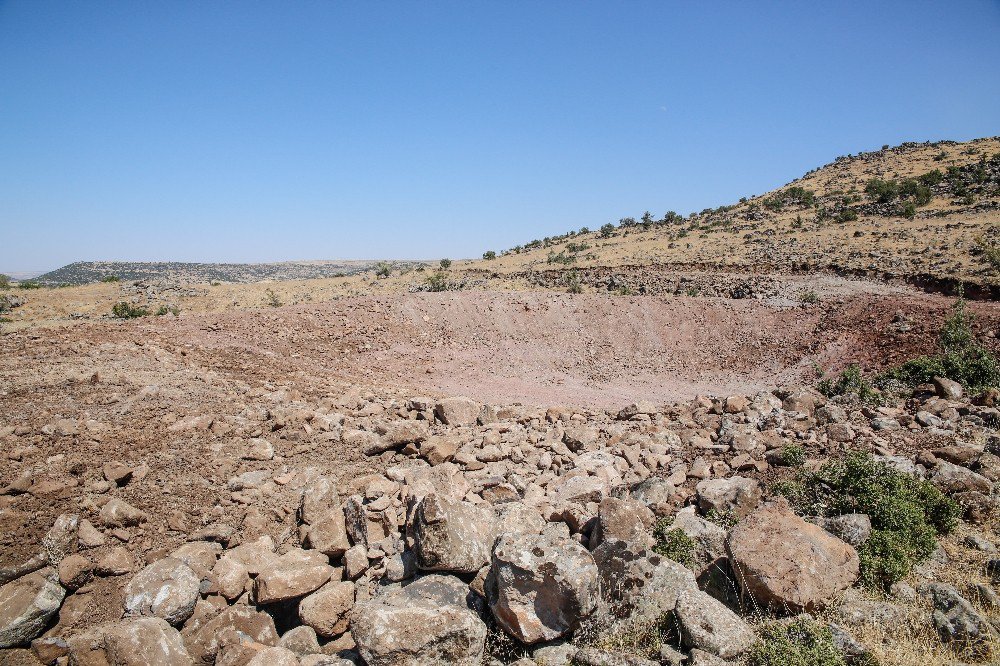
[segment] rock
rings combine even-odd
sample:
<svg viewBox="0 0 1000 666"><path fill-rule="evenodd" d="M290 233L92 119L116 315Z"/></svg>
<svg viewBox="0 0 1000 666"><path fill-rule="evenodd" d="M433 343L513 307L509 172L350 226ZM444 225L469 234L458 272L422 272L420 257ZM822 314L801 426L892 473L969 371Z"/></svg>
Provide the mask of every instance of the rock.
<svg viewBox="0 0 1000 666"><path fill-rule="evenodd" d="M262 649L246 663L246 666L299 666L299 660L294 652L283 647L274 646Z"/></svg>
<svg viewBox="0 0 1000 666"><path fill-rule="evenodd" d="M320 653L321 648L318 642L317 634L312 627L300 625L285 632L278 641L277 647L286 649L294 653L297 657L312 654Z"/></svg>
<svg viewBox="0 0 1000 666"><path fill-rule="evenodd" d="M704 650L725 659L736 658L748 650L756 640L756 635L749 625L731 610L719 601L699 590L688 588L681 593L676 604L675 614L680 625L683 644L688 647Z"/></svg>
<svg viewBox="0 0 1000 666"><path fill-rule="evenodd" d="M699 574L707 569L721 558L726 557L725 543L728 532L720 526L697 515L694 507L685 507L675 515L671 528L679 529L693 539L695 544L693 555L693 568Z"/></svg>
<svg viewBox="0 0 1000 666"><path fill-rule="evenodd" d="M237 558L226 555L218 560L211 573L211 578L215 581L219 594L231 601L241 596L246 589L250 578L248 569Z"/></svg>
<svg viewBox="0 0 1000 666"><path fill-rule="evenodd" d="M799 518L785 504L771 503L761 507L749 515L732 530L727 540L727 549L731 565L743 592L762 607L794 613L821 609L836 595L852 586L859 576L859 559L854 548L820 528Z"/></svg>
<svg viewBox="0 0 1000 666"><path fill-rule="evenodd" d="M277 643L278 637L273 620L270 615L260 612L249 606L238 604L224 609L218 614L199 621L191 620L182 632L188 652L197 663L213 664L224 641L228 640L237 635L242 634L258 644L272 646Z"/></svg>
<svg viewBox="0 0 1000 666"><path fill-rule="evenodd" d="M630 492L632 498L643 503L658 516L667 515L672 509L672 504L677 494L677 490L673 483L660 478L652 477L637 484Z"/></svg>
<svg viewBox="0 0 1000 666"><path fill-rule="evenodd" d="M12 581L0 586L0 649L14 647L25 644L39 636L59 609L65 597L65 591L59 583L58 576L53 568L44 568L25 575Z"/></svg>
<svg viewBox="0 0 1000 666"><path fill-rule="evenodd" d="M154 617L139 617L125 620L106 631L104 637L105 653L110 666L145 666L153 664L160 666L190 666L193 661L186 648L179 632L163 619Z"/></svg>
<svg viewBox="0 0 1000 666"><path fill-rule="evenodd" d="M261 438L252 438L249 441L242 457L247 460L264 461L268 461L273 459L275 454L274 447L268 440Z"/></svg>
<svg viewBox="0 0 1000 666"><path fill-rule="evenodd" d="M102 469L104 477L108 482L120 486L124 486L130 481L133 475L133 469L129 466L119 461L109 461L104 464Z"/></svg>
<svg viewBox="0 0 1000 666"><path fill-rule="evenodd" d="M168 557L157 561L143 568L125 587L125 610L127 614L158 617L174 625L179 624L191 616L199 594L200 579L192 569L176 558Z"/></svg>
<svg viewBox="0 0 1000 666"><path fill-rule="evenodd" d="M935 390L938 396L946 400L960 400L963 396L963 387L959 382L941 377L934 377L933 382Z"/></svg>
<svg viewBox="0 0 1000 666"><path fill-rule="evenodd" d="M522 643L531 644L556 639L576 629L582 620L595 609L598 597L598 569L591 554L578 543L569 538L545 534L540 535L523 534L501 536L495 547L486 586L490 608L499 625Z"/></svg>
<svg viewBox="0 0 1000 666"><path fill-rule="evenodd" d="M935 609L931 618L943 642L957 642L964 647L974 649L982 647L996 638L996 633L989 621L976 610L974 606L958 593L954 587L941 583L933 583L928 586Z"/></svg>
<svg viewBox="0 0 1000 666"><path fill-rule="evenodd" d="M349 617L355 601L355 584L348 582L332 581L302 599L299 604L299 617L302 622L313 629L320 636L327 638L332 638L341 634L348 629Z"/></svg>
<svg viewBox="0 0 1000 666"><path fill-rule="evenodd" d="M345 552L343 559L345 577L352 580L360 576L368 567L367 551L363 544L357 544Z"/></svg>
<svg viewBox="0 0 1000 666"><path fill-rule="evenodd" d="M647 659L633 655L592 647L582 647L575 652L571 663L575 666L659 666L660 662ZM528 661L532 666L536 663L533 659Z"/></svg>
<svg viewBox="0 0 1000 666"><path fill-rule="evenodd" d="M409 420L402 420L380 425L376 430L382 435L379 447L382 451L365 451L369 454L402 447L407 444L417 444L424 441L429 436L429 429L427 421Z"/></svg>
<svg viewBox="0 0 1000 666"><path fill-rule="evenodd" d="M350 621L350 631L366 666L417 666L444 663L466 666L479 666L483 657L487 628L467 599L470 594L468 586L457 578L434 574L416 579L405 585L389 587L386 592L356 606Z"/></svg>
<svg viewBox="0 0 1000 666"><path fill-rule="evenodd" d="M869 516L862 514L844 514L830 518L826 518L823 522L823 527L828 531L856 548L870 536L872 531L872 525Z"/></svg>
<svg viewBox="0 0 1000 666"><path fill-rule="evenodd" d="M79 537L79 546L83 548L96 548L104 545L106 541L104 534L97 530L89 520L80 520L78 533Z"/></svg>
<svg viewBox="0 0 1000 666"><path fill-rule="evenodd" d="M646 619L655 622L666 613L672 612L681 593L687 589L697 589L695 575L685 567L665 557L641 549L622 541L605 541L592 553L599 572L601 595L624 614L628 614L634 620Z"/></svg>
<svg viewBox="0 0 1000 666"><path fill-rule="evenodd" d="M466 397L452 397L440 400L435 406L434 410L435 414L440 421L447 425L459 426L464 425L472 425L476 423L482 409L481 405Z"/></svg>
<svg viewBox="0 0 1000 666"><path fill-rule="evenodd" d="M731 512L738 517L742 518L755 509L760 502L762 495L759 485L756 481L738 476L724 479L715 479L700 481L696 486L699 508L705 515L712 510L722 514Z"/></svg>
<svg viewBox="0 0 1000 666"><path fill-rule="evenodd" d="M445 437L430 437L423 442L420 447L420 455L432 465L438 465L453 459L459 447L459 443L455 438Z"/></svg>
<svg viewBox="0 0 1000 666"><path fill-rule="evenodd" d="M87 558L78 554L73 554L63 559L58 568L59 580L62 585L70 590L74 590L84 585L93 578L94 570L94 564Z"/></svg>
<svg viewBox="0 0 1000 666"><path fill-rule="evenodd" d="M463 573L475 573L489 562L498 527L496 515L488 508L436 494L431 494L424 497L416 507L413 522L413 531L417 565L420 569L432 571L451 571Z"/></svg>
<svg viewBox="0 0 1000 666"><path fill-rule="evenodd" d="M193 541L185 544L172 551L168 556L178 559L188 566L201 578L207 577L214 567L218 556L222 551L221 545L215 542L199 541Z"/></svg>
<svg viewBox="0 0 1000 666"><path fill-rule="evenodd" d="M832 442L847 443L853 442L856 437L856 433L851 425L847 423L831 423L827 425L827 436Z"/></svg>
<svg viewBox="0 0 1000 666"><path fill-rule="evenodd" d="M651 532L655 516L645 505L635 500L606 497L599 504L598 515L590 536L589 546L592 550L608 539L635 543L645 547L652 547L654 542Z"/></svg>
<svg viewBox="0 0 1000 666"><path fill-rule="evenodd" d="M300 520L307 524L312 524L324 519L332 509L340 509L341 504L337 490L333 481L327 477L321 476L308 482L303 489L298 511Z"/></svg>
<svg viewBox="0 0 1000 666"><path fill-rule="evenodd" d="M940 460L930 478L931 482L943 492L950 494L964 492L980 492L989 495L993 489L993 484L986 478L964 467Z"/></svg>
<svg viewBox="0 0 1000 666"><path fill-rule="evenodd" d="M309 556L307 551L296 549L287 552L277 561L262 570L255 580L255 598L258 604L268 604L298 598L318 589L330 580L334 572L334 568L320 560Z"/></svg>
<svg viewBox="0 0 1000 666"><path fill-rule="evenodd" d="M119 546L115 546L108 551L103 558L100 559L95 566L95 573L100 576L114 576L126 574L133 570L134 562L131 554L126 548Z"/></svg>
<svg viewBox="0 0 1000 666"><path fill-rule="evenodd" d="M963 540L963 544L970 548L987 553L993 553L997 552L996 546L990 541L980 534L968 534Z"/></svg>
<svg viewBox="0 0 1000 666"><path fill-rule="evenodd" d="M117 498L112 498L103 506L99 514L102 524L109 527L129 527L138 525L146 521L148 517L146 513Z"/></svg>
<svg viewBox="0 0 1000 666"><path fill-rule="evenodd" d="M307 527L305 541L305 546L319 551L328 556L334 558L342 556L351 545L347 531L345 515L343 510L338 506L334 506Z"/></svg>

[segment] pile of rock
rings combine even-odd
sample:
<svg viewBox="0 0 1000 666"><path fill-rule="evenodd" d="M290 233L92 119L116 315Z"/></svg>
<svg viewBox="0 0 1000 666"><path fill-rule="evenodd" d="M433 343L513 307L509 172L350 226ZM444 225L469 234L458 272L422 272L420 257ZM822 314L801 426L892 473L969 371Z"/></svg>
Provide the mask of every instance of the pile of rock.
<svg viewBox="0 0 1000 666"><path fill-rule="evenodd" d="M941 383L900 408L848 409L807 390L790 389L661 407L639 402L615 413L485 406L465 398L419 399L341 414L311 415L330 446L352 446L380 459L384 471L340 484L314 467L267 469L275 450L264 437L249 438L244 458L265 467L232 477L226 485L236 505L260 503L267 497L295 496L295 532L247 518L239 528L217 523L187 534L186 544L141 555L147 563L125 582L115 616L70 634L49 626L65 599L100 578L134 572L134 554L105 542L152 518L114 494L134 477L134 467L106 464L106 498L89 503L92 517L61 516L35 558L0 575L0 648L28 645L41 663L393 665L442 663L481 664L490 632L502 632L543 663L622 663L585 640L598 627L609 632L622 622L658 623L667 615L678 629L677 649L663 648L662 663L724 664L740 658L757 639L743 612L810 613L840 602L860 576L857 551L872 528L865 515L807 522L779 499L768 498L755 475L787 463L789 446L807 451L807 464L850 447L868 447L887 463L930 480L964 504L971 519L985 515L995 506L994 481L1000 477L1000 456L992 430L1000 418L994 406L963 403L960 389ZM932 620L946 639L973 643L994 630L953 587L927 588L937 609ZM693 560L684 566L654 552L653 525L667 515L694 543ZM272 421L290 422L308 412L294 405L268 413ZM896 454L903 442L940 442L911 456ZM87 554L90 548L105 548L99 562ZM725 516L736 524L723 527L715 517Z"/></svg>

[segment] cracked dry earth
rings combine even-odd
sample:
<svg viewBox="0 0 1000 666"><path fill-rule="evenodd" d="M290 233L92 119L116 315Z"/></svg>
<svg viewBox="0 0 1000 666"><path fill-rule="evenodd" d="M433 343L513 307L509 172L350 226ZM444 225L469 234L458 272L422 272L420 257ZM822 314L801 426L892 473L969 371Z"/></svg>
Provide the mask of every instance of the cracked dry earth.
<svg viewBox="0 0 1000 666"><path fill-rule="evenodd" d="M267 535L280 551L301 544L299 505L303 484L318 473L345 494L363 492L389 467L416 456L412 444L373 456L368 435L392 438L384 423L419 418L437 398L461 395L492 406L524 424L558 405L570 405L581 420L604 419L629 403L658 404L689 401L697 395L753 395L781 385L815 382L815 365L837 370L854 361L870 368L930 351L951 300L913 292L869 295L861 284L855 292L808 306L779 307L752 300L571 295L542 292L475 292L348 298L325 303L272 309L90 323L54 330L29 330L0 337L0 440L4 461L0 476L0 569L30 559L60 514L75 514L101 527L88 559L116 563L126 576L96 576L67 597L45 636L68 636L122 617L126 582L141 566L158 560L191 539L236 545ZM1000 318L990 305L973 304L981 334L992 339ZM142 521L105 519L115 499L143 512ZM434 431L470 442L483 434L449 427L446 421ZM0 663L33 663L31 654L0 651Z"/></svg>

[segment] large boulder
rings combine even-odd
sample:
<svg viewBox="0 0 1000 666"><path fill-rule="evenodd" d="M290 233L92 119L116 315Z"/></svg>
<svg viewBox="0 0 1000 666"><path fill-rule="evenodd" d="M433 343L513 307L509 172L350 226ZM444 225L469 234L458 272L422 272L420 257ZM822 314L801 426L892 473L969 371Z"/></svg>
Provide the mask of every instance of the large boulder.
<svg viewBox="0 0 1000 666"><path fill-rule="evenodd" d="M434 493L426 496L417 506L413 522L413 531L417 564L420 569L431 571L451 571L472 574L488 564L497 532L498 524L496 514L487 507L473 504Z"/></svg>
<svg viewBox="0 0 1000 666"><path fill-rule="evenodd" d="M745 516L758 506L761 500L762 494L758 483L754 480L742 477L730 477L732 478L704 480L696 485L699 509L707 515L711 510L721 514L731 513L740 518Z"/></svg>
<svg viewBox="0 0 1000 666"><path fill-rule="evenodd" d="M956 643L962 648L974 651L983 649L989 643L996 640L998 636L997 632L986 617L981 614L970 602L960 595L953 586L941 583L932 583L928 589L934 605L932 620L943 641Z"/></svg>
<svg viewBox="0 0 1000 666"><path fill-rule="evenodd" d="M623 541L609 541L603 543L592 552L599 574L602 598L612 603L618 613L625 614L636 620L643 619L655 622L665 614L674 610L678 599L684 590L697 589L697 583L693 572L676 562Z"/></svg>
<svg viewBox="0 0 1000 666"><path fill-rule="evenodd" d="M445 663L463 666L479 666L483 656L487 627L470 604L470 591L468 585L454 577L432 574L414 580L407 584L390 586L386 592L356 606L350 620L351 635L366 666L428 666Z"/></svg>
<svg viewBox="0 0 1000 666"><path fill-rule="evenodd" d="M244 636L257 643L272 646L277 643L278 637L273 618L266 613L257 611L251 606L237 604L224 609L220 613L202 618L194 618L186 624L182 632L187 650L197 663L214 664L224 642L235 636Z"/></svg>
<svg viewBox="0 0 1000 666"><path fill-rule="evenodd" d="M940 460L929 480L943 492L950 494L973 491L989 494L993 491L993 483L985 477L962 466Z"/></svg>
<svg viewBox="0 0 1000 666"><path fill-rule="evenodd" d="M108 662L113 666L145 666L153 664L165 666L190 666L193 661L185 646L180 633L165 620L154 617L139 617L125 620L106 631L104 636L105 654Z"/></svg>
<svg viewBox="0 0 1000 666"><path fill-rule="evenodd" d="M435 406L434 412L439 420L448 425L472 425L476 423L483 407L474 401L466 397L452 397L440 400Z"/></svg>
<svg viewBox="0 0 1000 666"><path fill-rule="evenodd" d="M65 596L65 591L59 582L57 571L51 568L45 568L23 576L0 587L0 648L8 648L27 643L41 634L52 616L59 610Z"/></svg>
<svg viewBox="0 0 1000 666"><path fill-rule="evenodd" d="M768 503L750 514L731 531L726 544L732 568L743 592L764 608L795 613L823 608L829 600L853 585L859 575L859 558L853 547L817 526L807 522L793 513L785 503Z"/></svg>
<svg viewBox="0 0 1000 666"><path fill-rule="evenodd" d="M577 542L567 537L546 533L541 535L527 534L504 535L496 544L486 585L487 597L494 616L501 627L523 643L530 644L556 639L572 631L595 609L598 600L599 576L593 556Z"/></svg>
<svg viewBox="0 0 1000 666"><path fill-rule="evenodd" d="M129 582L125 589L125 610L127 614L158 617L174 625L184 622L192 613L198 598L201 579L190 567L177 558L167 557L154 562L143 569Z"/></svg>

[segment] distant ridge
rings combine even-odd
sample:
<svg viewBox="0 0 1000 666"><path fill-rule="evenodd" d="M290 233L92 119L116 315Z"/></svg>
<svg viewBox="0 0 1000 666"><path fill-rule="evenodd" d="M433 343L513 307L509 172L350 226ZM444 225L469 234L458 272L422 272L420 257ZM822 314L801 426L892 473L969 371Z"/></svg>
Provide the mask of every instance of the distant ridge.
<svg viewBox="0 0 1000 666"><path fill-rule="evenodd" d="M380 262L373 260L320 260L270 263L194 263L172 262L127 262L109 261L75 262L39 276L33 281L48 285L70 284L77 285L99 282L113 276L123 281L162 281L184 284L213 282L251 283L267 280L293 280L335 277L357 273L371 268ZM412 265L421 262L388 262L395 266Z"/></svg>

